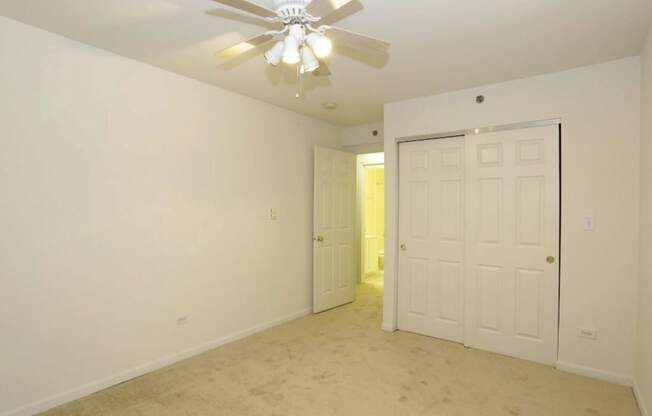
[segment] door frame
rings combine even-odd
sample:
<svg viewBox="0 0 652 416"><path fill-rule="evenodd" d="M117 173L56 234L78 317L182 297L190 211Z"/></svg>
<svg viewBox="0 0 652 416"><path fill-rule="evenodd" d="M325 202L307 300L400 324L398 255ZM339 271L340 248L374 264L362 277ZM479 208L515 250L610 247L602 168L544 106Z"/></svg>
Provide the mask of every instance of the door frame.
<svg viewBox="0 0 652 416"><path fill-rule="evenodd" d="M365 167L385 165L385 152L376 152L378 153L361 154L356 157L357 170L356 205L356 215L355 219L356 225L356 248L357 266L358 273L356 282L361 283L364 278L365 273L364 262L364 246L365 242L362 237L364 230L363 214L365 206L364 196L365 186Z"/></svg>
<svg viewBox="0 0 652 416"><path fill-rule="evenodd" d="M395 213L396 221L389 234L386 226L387 236L385 250L386 260L391 249L392 273L385 273L384 282L386 288L391 288L391 292L386 289L384 303L386 309L391 308L391 322L383 321L382 329L391 332L398 330L398 313L399 243L399 222L400 214L399 210L400 182L399 174L400 170L400 144L410 142L472 136L486 133L558 125L559 129L559 167L560 171L559 180L559 200L560 204L559 217L559 245L558 260L559 292L557 296L561 297L562 261L562 221L563 209L562 198L563 194L562 183L563 166L562 153L562 118L557 118L483 127L471 127L466 129L454 131L395 138L395 160L386 161L386 166L391 163L395 177L391 179L395 182L396 191L393 196L392 201L395 207ZM559 334L561 314L561 302L559 302L557 311L558 323L557 352L559 349Z"/></svg>

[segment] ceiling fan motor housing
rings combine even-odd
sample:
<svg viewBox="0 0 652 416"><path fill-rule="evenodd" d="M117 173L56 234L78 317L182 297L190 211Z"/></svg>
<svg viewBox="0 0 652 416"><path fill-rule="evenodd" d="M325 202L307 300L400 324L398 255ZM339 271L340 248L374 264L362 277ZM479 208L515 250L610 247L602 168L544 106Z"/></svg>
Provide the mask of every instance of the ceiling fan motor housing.
<svg viewBox="0 0 652 416"><path fill-rule="evenodd" d="M310 3L310 0L274 0L274 7L281 18L287 19L300 18L304 15L304 11L308 3Z"/></svg>

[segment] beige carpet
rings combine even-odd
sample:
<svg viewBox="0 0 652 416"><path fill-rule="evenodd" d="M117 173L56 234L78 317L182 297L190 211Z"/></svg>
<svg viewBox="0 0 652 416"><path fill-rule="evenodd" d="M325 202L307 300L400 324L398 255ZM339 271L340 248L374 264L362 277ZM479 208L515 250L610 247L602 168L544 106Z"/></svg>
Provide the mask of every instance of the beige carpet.
<svg viewBox="0 0 652 416"><path fill-rule="evenodd" d="M359 287L359 298L355 303L320 315L306 317L229 345L51 411L44 415L159 416L313 416L330 415L409 416L416 415L467 416L497 415L514 416L559 416L574 415L597 416L640 416L631 389L565 373L540 365L474 350L468 350L459 345L407 333L387 333L380 330L382 290L378 281L372 281Z"/></svg>

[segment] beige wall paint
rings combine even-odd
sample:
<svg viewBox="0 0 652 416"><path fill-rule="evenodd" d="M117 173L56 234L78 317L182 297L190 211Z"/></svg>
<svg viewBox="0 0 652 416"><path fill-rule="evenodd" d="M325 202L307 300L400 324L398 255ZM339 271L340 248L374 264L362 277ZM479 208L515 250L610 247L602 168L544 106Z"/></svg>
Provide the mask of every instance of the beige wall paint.
<svg viewBox="0 0 652 416"><path fill-rule="evenodd" d="M342 143L343 149L358 154L363 154L383 152L384 136L384 126L382 122L361 125L352 127L342 128ZM379 131L377 136L372 135L374 131Z"/></svg>
<svg viewBox="0 0 652 416"><path fill-rule="evenodd" d="M381 153L384 151L384 147L383 143L375 143L371 144L359 145L349 146L345 146L342 150L358 155Z"/></svg>
<svg viewBox="0 0 652 416"><path fill-rule="evenodd" d="M642 122L641 147L641 240L639 304L638 341L637 368L637 396L646 416L652 412L652 362L652 302L649 301L652 297L652 32L651 30L642 54L642 107L641 118Z"/></svg>
<svg viewBox="0 0 652 416"><path fill-rule="evenodd" d="M396 295L397 223L397 147L395 139L401 137L446 132L470 128L556 118L563 119L562 255L561 262L561 309L559 367L573 371L623 383L632 383L634 372L639 234L640 64L637 57L605 64L451 93L388 104L385 108L385 136L387 207L386 272L384 329L391 330L396 327L395 304ZM591 341L577 337L578 327L596 328L599 335L598 341ZM583 218L588 215L595 216L596 229L592 232L583 231ZM480 94L486 95L486 103L477 105L474 98Z"/></svg>
<svg viewBox="0 0 652 416"><path fill-rule="evenodd" d="M5 19L0 17L0 357L0 415L26 415L196 353L255 330L307 312L312 305L312 230L313 146L339 147L340 131L336 127ZM269 208L278 208L279 221L269 221ZM188 325L177 326L178 317L188 316Z"/></svg>

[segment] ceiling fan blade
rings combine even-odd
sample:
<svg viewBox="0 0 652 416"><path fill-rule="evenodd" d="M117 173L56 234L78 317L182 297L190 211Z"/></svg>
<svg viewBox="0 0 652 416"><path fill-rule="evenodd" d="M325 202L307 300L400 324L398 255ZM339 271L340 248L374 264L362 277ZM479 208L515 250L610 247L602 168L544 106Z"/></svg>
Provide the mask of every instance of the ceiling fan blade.
<svg viewBox="0 0 652 416"><path fill-rule="evenodd" d="M248 40L239 43L229 48L225 49L221 51L217 54L219 58L228 58L233 57L251 50L259 46L268 42L274 38L274 33L264 33Z"/></svg>
<svg viewBox="0 0 652 416"><path fill-rule="evenodd" d="M324 60L318 59L320 67L313 72L314 76L320 77L324 77L329 76L332 74L328 65Z"/></svg>
<svg viewBox="0 0 652 416"><path fill-rule="evenodd" d="M238 9L258 16L268 18L275 17L278 15L274 11L265 7L259 5L248 0L212 0L224 5Z"/></svg>
<svg viewBox="0 0 652 416"><path fill-rule="evenodd" d="M306 10L309 14L313 16L322 18L332 13L354 0L314 0L306 6Z"/></svg>
<svg viewBox="0 0 652 416"><path fill-rule="evenodd" d="M242 13L238 11L224 8L217 8L206 11L207 15L233 20L251 25L255 25L265 27L271 30L275 29L282 30L282 24L278 22L274 22L258 16Z"/></svg>
<svg viewBox="0 0 652 416"><path fill-rule="evenodd" d="M390 46L388 42L374 38L361 34L336 27L326 26L321 27L327 31L327 36L336 43L340 42L356 49L372 49L379 52L387 52Z"/></svg>

